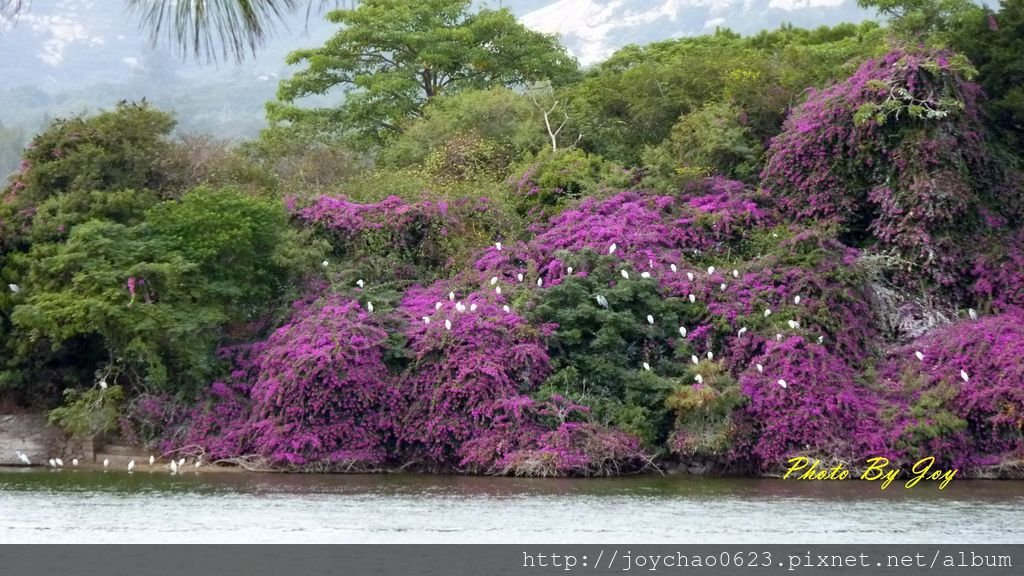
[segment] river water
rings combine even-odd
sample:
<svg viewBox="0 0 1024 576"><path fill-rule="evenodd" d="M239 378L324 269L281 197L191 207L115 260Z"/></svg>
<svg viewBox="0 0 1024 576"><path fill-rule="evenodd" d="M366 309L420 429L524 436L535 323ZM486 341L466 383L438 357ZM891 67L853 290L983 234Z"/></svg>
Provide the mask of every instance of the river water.
<svg viewBox="0 0 1024 576"><path fill-rule="evenodd" d="M613 542L678 543L1024 543L1024 482L956 480L941 492L933 485L921 485L909 490L895 483L883 492L875 482L822 482L658 476L611 479L539 480L446 476L392 475L299 475L220 473L113 472L0 468L0 543L608 543Z"/></svg>

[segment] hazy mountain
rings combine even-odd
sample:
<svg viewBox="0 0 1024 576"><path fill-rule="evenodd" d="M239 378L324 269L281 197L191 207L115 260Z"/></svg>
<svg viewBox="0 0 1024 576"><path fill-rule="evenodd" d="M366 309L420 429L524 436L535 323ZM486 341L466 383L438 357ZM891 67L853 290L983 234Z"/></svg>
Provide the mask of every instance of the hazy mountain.
<svg viewBox="0 0 1024 576"><path fill-rule="evenodd" d="M276 37L253 57L240 64L185 61L164 46L152 46L147 35L120 0L33 0L16 22L0 20L0 125L32 132L54 116L87 111L112 105L120 100L147 97L161 107L177 112L182 131L204 131L230 138L252 136L264 125L264 102L273 98L278 79L290 73L282 58L292 49L321 44L336 28L317 14L298 13L277 30ZM481 5L508 7L533 29L560 34L571 51L585 64L595 63L623 45L706 33L721 25L746 34L788 22L804 27L864 19L865 14L850 0L479 0Z"/></svg>

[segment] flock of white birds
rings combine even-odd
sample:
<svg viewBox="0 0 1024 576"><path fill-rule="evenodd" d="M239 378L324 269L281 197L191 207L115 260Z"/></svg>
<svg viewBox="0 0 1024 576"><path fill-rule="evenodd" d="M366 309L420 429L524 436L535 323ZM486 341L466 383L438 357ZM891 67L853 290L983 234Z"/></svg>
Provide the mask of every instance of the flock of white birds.
<svg viewBox="0 0 1024 576"><path fill-rule="evenodd" d="M167 464L160 463L155 456L150 455L148 462L149 469L160 468L167 468L171 474L175 474L182 473L186 470L187 462L186 458L170 459ZM61 469L65 467L64 462L60 457L54 457L47 461L48 467L52 469ZM32 461L28 455L18 450L16 454L20 463L26 466L32 466ZM197 457L191 463L192 469L199 469L202 465L202 457ZM136 463L135 459L131 459L128 463L126 468L129 473L133 472L136 468ZM76 457L71 460L71 467L76 468L79 466L80 462ZM109 458L104 458L102 465L104 469L108 469L110 465Z"/></svg>

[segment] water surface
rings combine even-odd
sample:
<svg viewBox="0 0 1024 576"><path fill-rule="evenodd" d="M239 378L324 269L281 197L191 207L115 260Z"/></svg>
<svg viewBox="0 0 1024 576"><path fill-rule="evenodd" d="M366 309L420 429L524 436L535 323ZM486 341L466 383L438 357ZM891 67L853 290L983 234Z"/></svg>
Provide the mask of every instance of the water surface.
<svg viewBox="0 0 1024 576"><path fill-rule="evenodd" d="M528 479L403 475L301 475L218 473L170 475L165 471L117 472L0 468L0 542L11 543L584 543L631 542L668 543L1024 543L1024 482L956 480L941 492L932 484L908 490L894 485L882 492L876 482L803 482L762 479L728 479L685 476L650 476L614 479Z"/></svg>

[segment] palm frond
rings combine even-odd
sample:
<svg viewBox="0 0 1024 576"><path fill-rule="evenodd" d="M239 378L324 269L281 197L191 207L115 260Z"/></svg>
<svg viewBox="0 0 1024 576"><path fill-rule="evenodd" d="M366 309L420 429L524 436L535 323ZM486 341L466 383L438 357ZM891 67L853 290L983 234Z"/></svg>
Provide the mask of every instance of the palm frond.
<svg viewBox="0 0 1024 576"><path fill-rule="evenodd" d="M127 0L128 8L139 16L141 25L149 29L152 42L159 43L163 37L184 56L204 57L209 61L231 57L239 61L252 54L270 37L286 16L307 2L314 2L318 0Z"/></svg>

